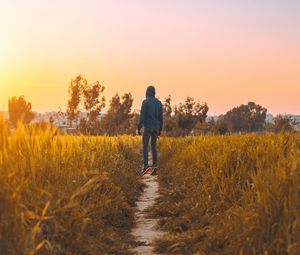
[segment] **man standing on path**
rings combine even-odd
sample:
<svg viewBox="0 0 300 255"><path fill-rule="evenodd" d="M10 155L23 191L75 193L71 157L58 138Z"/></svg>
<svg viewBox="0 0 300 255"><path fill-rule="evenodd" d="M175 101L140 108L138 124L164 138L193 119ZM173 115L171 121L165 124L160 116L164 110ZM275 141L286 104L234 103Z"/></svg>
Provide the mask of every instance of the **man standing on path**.
<svg viewBox="0 0 300 255"><path fill-rule="evenodd" d="M142 176L152 169L148 164L148 146L150 138L151 140L152 159L153 163L152 167L153 169L152 175L157 175L157 157L156 142L158 137L161 133L163 125L163 115L162 104L155 96L155 89L153 86L149 86L146 91L146 99L143 101L140 114L140 117L137 130L139 135L141 135L141 130L144 126L143 139L142 138L143 146L143 156L144 164L142 172Z"/></svg>

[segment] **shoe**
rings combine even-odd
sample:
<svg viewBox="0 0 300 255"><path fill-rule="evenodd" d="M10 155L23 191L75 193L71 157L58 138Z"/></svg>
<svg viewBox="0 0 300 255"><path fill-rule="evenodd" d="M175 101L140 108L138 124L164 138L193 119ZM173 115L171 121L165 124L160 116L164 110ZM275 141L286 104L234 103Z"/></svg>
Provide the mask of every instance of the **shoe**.
<svg viewBox="0 0 300 255"><path fill-rule="evenodd" d="M151 174L153 176L157 175L157 167L156 166L152 168L153 170Z"/></svg>
<svg viewBox="0 0 300 255"><path fill-rule="evenodd" d="M141 176L143 176L149 172L152 168L148 166L149 167L144 167L141 173Z"/></svg>

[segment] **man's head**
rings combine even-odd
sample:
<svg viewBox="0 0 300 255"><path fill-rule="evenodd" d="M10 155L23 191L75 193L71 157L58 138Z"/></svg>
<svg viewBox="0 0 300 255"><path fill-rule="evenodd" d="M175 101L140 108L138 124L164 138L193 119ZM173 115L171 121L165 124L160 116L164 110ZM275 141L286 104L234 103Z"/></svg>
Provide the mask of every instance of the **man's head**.
<svg viewBox="0 0 300 255"><path fill-rule="evenodd" d="M146 91L146 98L151 97L155 97L155 87L151 85L149 86L148 87Z"/></svg>

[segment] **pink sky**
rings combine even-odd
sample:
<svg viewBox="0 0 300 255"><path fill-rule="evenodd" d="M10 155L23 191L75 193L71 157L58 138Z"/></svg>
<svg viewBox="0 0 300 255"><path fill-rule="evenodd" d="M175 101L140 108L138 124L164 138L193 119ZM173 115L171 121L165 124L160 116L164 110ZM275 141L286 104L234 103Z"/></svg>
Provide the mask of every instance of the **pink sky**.
<svg viewBox="0 0 300 255"><path fill-rule="evenodd" d="M80 73L91 82L98 80L106 87L105 94L108 100L117 92L122 93L131 92L135 100L133 108L139 108L148 84L154 84L157 88L158 96L162 99L171 94L176 104L189 95L199 100L208 102L210 115L223 113L235 106L250 101L254 101L266 107L273 113L300 113L299 101L300 85L300 1L294 0L229 1L217 0L204 1L190 0L183 1L175 0L130 0L84 1L64 0L40 1L5 0L0 2L0 109L6 109L7 98L16 95L24 95L33 105L35 111L44 111L65 109L67 100L67 90L70 80Z"/></svg>

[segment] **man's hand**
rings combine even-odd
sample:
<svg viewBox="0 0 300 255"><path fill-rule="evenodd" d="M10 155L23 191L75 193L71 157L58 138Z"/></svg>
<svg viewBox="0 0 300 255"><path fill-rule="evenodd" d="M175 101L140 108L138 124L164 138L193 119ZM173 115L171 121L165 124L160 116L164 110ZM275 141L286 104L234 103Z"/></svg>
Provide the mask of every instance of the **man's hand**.
<svg viewBox="0 0 300 255"><path fill-rule="evenodd" d="M141 135L141 130L137 129L136 131L137 135Z"/></svg>

